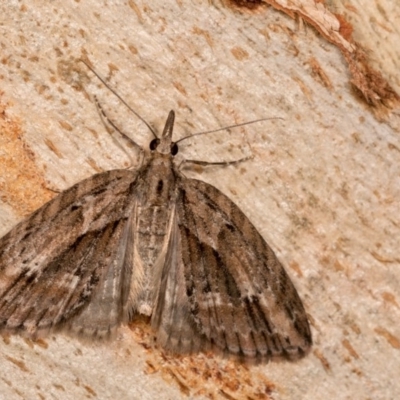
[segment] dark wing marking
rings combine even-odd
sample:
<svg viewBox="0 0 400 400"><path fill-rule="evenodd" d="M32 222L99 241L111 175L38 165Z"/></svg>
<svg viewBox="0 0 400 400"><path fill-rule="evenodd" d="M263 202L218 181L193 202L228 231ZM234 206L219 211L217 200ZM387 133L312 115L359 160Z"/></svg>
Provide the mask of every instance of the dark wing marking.
<svg viewBox="0 0 400 400"><path fill-rule="evenodd" d="M53 328L65 326L82 334L102 336L106 334L126 316L126 306L129 289L131 268L128 241L132 236L129 217L134 203L134 187L137 174L131 171L115 170L96 175L73 186L56 197L19 224L0 240L0 330L12 332L20 332L30 337L34 337Z"/></svg>
<svg viewBox="0 0 400 400"><path fill-rule="evenodd" d="M185 283L186 287L185 294L189 298L190 310L199 334L205 335L212 344L223 351L247 359L263 360L275 357L298 358L306 354L312 343L311 334L306 314L301 301L290 279L274 253L241 210L221 192L209 184L197 180L182 178L177 206L177 222L180 235Z"/></svg>
<svg viewBox="0 0 400 400"><path fill-rule="evenodd" d="M182 354L207 350L209 342L204 335L199 335L197 327L191 314L189 301L186 293L186 289L180 234L177 223L175 211L172 216L172 224L165 261L161 274L160 282L151 321L153 327L157 333L157 341L160 346L169 351Z"/></svg>

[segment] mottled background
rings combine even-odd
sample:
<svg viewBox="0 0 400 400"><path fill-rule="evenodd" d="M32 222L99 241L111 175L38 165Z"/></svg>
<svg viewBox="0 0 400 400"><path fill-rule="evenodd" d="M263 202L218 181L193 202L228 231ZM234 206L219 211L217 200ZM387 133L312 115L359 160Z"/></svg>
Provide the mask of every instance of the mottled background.
<svg viewBox="0 0 400 400"><path fill-rule="evenodd" d="M248 153L245 137L251 145L256 158L237 167L197 169L187 175L199 177L219 188L240 206L280 257L300 293L310 318L315 343L309 356L296 363L273 363L257 367L243 367L211 355L176 358L152 348L151 332L143 322L122 328L115 340L107 344L87 343L59 334L34 342L6 335L0 341L0 397L10 399L60 398L139 399L211 398L216 399L395 399L400 397L400 311L399 307L400 167L399 108L396 92L400 94L399 67L400 53L399 30L400 6L391 0L366 1L270 1L252 9L235 8L230 2L208 1L96 1L92 0L10 1L0 3L0 234L6 233L12 226L64 188L97 172L132 165L137 161L133 148L124 150L113 141L101 121L92 100L83 89L97 95L118 124L141 144L147 144L152 135L77 60L86 56L99 73L152 125L161 130L169 109L177 111L176 137L264 117L283 118L198 138L180 147L184 157L211 160L230 160ZM350 81L358 82L368 94L382 88L372 107ZM349 63L356 51L365 56L349 69Z"/></svg>

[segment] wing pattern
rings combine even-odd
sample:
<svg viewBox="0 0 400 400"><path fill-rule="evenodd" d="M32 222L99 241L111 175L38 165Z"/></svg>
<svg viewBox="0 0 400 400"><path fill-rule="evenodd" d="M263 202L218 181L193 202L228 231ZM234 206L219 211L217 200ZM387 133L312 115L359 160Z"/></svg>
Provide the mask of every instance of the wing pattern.
<svg viewBox="0 0 400 400"><path fill-rule="evenodd" d="M73 186L44 205L0 240L0 326L3 331L20 332L30 337L34 337L53 328L67 325L73 331L94 336L103 336L124 319L127 311L124 307L128 296L131 268L127 251L126 243L131 235L130 211L134 202L134 187L137 173L123 170L114 170L96 175Z"/></svg>
<svg viewBox="0 0 400 400"><path fill-rule="evenodd" d="M305 311L295 288L274 253L241 210L228 198L214 187L201 181L186 178L181 181L177 206L178 241L181 252L180 265L174 269L185 277L176 278L185 286L183 290L188 299L191 318L194 322L199 338L205 337L215 346L225 352L249 359L266 359L283 356L292 359L300 357L307 353L312 343L311 334Z"/></svg>

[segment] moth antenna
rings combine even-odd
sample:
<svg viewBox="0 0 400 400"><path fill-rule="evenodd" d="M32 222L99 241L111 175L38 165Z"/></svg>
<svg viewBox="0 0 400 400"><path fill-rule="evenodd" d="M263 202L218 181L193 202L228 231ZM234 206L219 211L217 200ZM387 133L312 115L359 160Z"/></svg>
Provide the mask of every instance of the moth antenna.
<svg viewBox="0 0 400 400"><path fill-rule="evenodd" d="M283 120L285 118L277 117L270 117L268 118L263 118L242 123L224 127L218 129L200 132L189 135L180 139L175 142L177 144L182 141L196 136L217 132L247 125L268 120L279 119Z"/></svg>
<svg viewBox="0 0 400 400"><path fill-rule="evenodd" d="M254 154L253 153L249 156L248 156L235 160L231 161L211 162L199 160L186 159L181 162L179 166L181 169L182 165L189 164L194 164L204 166L219 166L217 165L224 166L228 166L238 164L249 160L254 158Z"/></svg>
<svg viewBox="0 0 400 400"><path fill-rule="evenodd" d="M158 138L155 132L148 122L142 117L132 108L129 105L113 88L109 86L107 82L84 60L80 59L81 62L85 64L88 69L110 90L132 113L144 123L151 132L156 139Z"/></svg>

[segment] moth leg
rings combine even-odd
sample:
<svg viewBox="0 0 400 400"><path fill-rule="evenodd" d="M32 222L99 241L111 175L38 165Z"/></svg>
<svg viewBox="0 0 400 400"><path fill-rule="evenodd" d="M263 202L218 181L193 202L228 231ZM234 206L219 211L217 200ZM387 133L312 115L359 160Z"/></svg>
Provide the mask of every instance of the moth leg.
<svg viewBox="0 0 400 400"><path fill-rule="evenodd" d="M249 160L254 158L254 154L252 152L252 155L241 158L237 160L229 161L215 162L211 162L199 160L183 160L179 165L179 169L183 168L185 164L189 164L187 163L193 164L200 165L204 166L219 165L225 166L238 164Z"/></svg>
<svg viewBox="0 0 400 400"><path fill-rule="evenodd" d="M210 161L196 160L186 159L182 161L179 165L179 169L183 168L185 164L194 164L198 165L207 166L217 165L224 166L235 165L240 163L245 162L254 158L254 152L248 140L246 140L247 144L250 149L251 153L251 155L235 160L231 161L209 162Z"/></svg>
<svg viewBox="0 0 400 400"><path fill-rule="evenodd" d="M97 100L97 96L93 96L94 98L95 103L96 107L98 110L101 118L104 124L105 125L109 124L116 131L121 135L123 139L127 141L128 143L133 145L141 151L143 151L142 147L120 129L106 113L102 107L98 99Z"/></svg>
<svg viewBox="0 0 400 400"><path fill-rule="evenodd" d="M115 131L119 133L124 140L131 144L139 150L140 154L140 158L139 165L141 165L143 161L144 156L144 152L143 148L125 133L118 127L106 113L102 107L96 96L93 96L96 107L99 113L101 119L108 132L108 125L110 125ZM121 146L119 142L111 135L110 135L116 144L130 157L125 148L125 147Z"/></svg>

